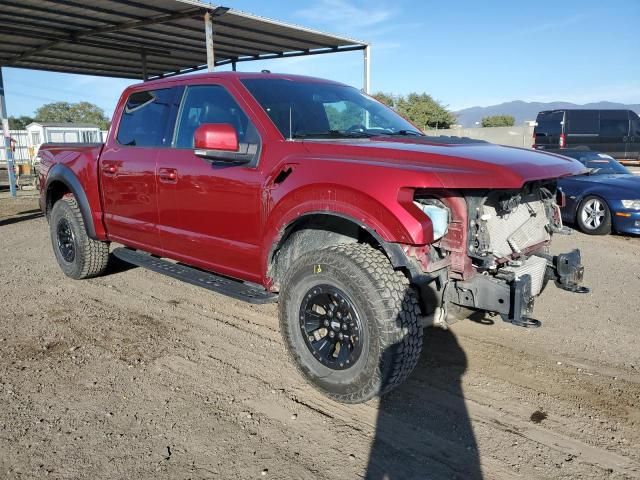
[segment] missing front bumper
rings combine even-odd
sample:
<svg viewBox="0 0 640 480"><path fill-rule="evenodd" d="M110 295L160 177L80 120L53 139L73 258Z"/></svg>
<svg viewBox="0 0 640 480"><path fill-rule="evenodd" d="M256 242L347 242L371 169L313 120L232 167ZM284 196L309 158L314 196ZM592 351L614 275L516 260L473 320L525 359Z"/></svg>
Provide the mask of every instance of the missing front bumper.
<svg viewBox="0 0 640 480"><path fill-rule="evenodd" d="M581 285L584 271L579 250L575 250L568 253L555 256L541 254L537 256L547 261L543 286L534 290L532 286L538 283L538 279L533 277L528 270L508 269L502 269L496 276L486 275L477 275L469 280L461 281L452 281L446 292L445 302L472 309L500 315L506 321L518 326L529 327L541 327L541 322L532 318L535 296L542 291L547 283L552 280L559 288L576 293L587 293L589 289Z"/></svg>

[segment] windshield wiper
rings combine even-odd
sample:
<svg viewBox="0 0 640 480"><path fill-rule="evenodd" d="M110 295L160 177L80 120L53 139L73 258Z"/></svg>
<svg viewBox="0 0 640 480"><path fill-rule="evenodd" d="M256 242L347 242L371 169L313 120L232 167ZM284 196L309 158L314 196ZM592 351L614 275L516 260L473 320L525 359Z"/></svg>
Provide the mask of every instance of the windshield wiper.
<svg viewBox="0 0 640 480"><path fill-rule="evenodd" d="M294 138L369 138L375 136L375 135L365 132L359 132L353 131L353 132L334 130L327 130L329 131L317 132L302 132L296 133L291 136Z"/></svg>
<svg viewBox="0 0 640 480"><path fill-rule="evenodd" d="M381 133L379 136L427 136L421 132L413 130L400 130L396 132Z"/></svg>

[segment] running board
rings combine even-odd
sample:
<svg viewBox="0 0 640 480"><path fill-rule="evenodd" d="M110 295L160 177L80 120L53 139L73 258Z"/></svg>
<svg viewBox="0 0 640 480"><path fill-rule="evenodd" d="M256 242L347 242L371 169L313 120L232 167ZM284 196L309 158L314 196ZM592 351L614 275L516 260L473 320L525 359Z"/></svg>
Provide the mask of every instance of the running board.
<svg viewBox="0 0 640 480"><path fill-rule="evenodd" d="M144 252L120 247L112 252L118 259L171 277L227 296L254 304L263 304L277 302L277 295L267 291L259 285L248 282L243 282L193 268L179 263L175 263L156 257Z"/></svg>

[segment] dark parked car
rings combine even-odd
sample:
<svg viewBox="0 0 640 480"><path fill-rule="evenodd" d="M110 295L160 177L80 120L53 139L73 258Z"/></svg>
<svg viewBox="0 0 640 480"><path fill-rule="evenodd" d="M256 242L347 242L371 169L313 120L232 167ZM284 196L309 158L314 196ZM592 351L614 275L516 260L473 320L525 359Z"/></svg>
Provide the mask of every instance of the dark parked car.
<svg viewBox="0 0 640 480"><path fill-rule="evenodd" d="M571 148L583 146L595 151L604 153L626 164L640 164L640 119L635 111L628 110L553 110L540 112L537 117L537 124L534 130L534 149L545 150Z"/></svg>
<svg viewBox="0 0 640 480"><path fill-rule="evenodd" d="M566 204L562 209L563 220L576 223L584 233L595 235L609 234L612 230L622 233L640 234L640 176L636 176L609 155L587 150L565 149L561 154L578 160L589 169L587 173L561 179L558 184L566 198Z"/></svg>

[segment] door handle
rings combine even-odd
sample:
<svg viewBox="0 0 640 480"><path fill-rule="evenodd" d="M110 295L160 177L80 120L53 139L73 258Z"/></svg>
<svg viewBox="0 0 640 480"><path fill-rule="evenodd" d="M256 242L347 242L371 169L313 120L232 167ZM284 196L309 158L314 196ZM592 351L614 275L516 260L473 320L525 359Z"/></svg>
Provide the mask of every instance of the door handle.
<svg viewBox="0 0 640 480"><path fill-rule="evenodd" d="M103 166L103 173L109 175L114 175L117 171L117 167L114 165L107 165Z"/></svg>
<svg viewBox="0 0 640 480"><path fill-rule="evenodd" d="M160 168L158 174L160 181L167 183L176 183L178 178L178 173L176 169L172 168Z"/></svg>

